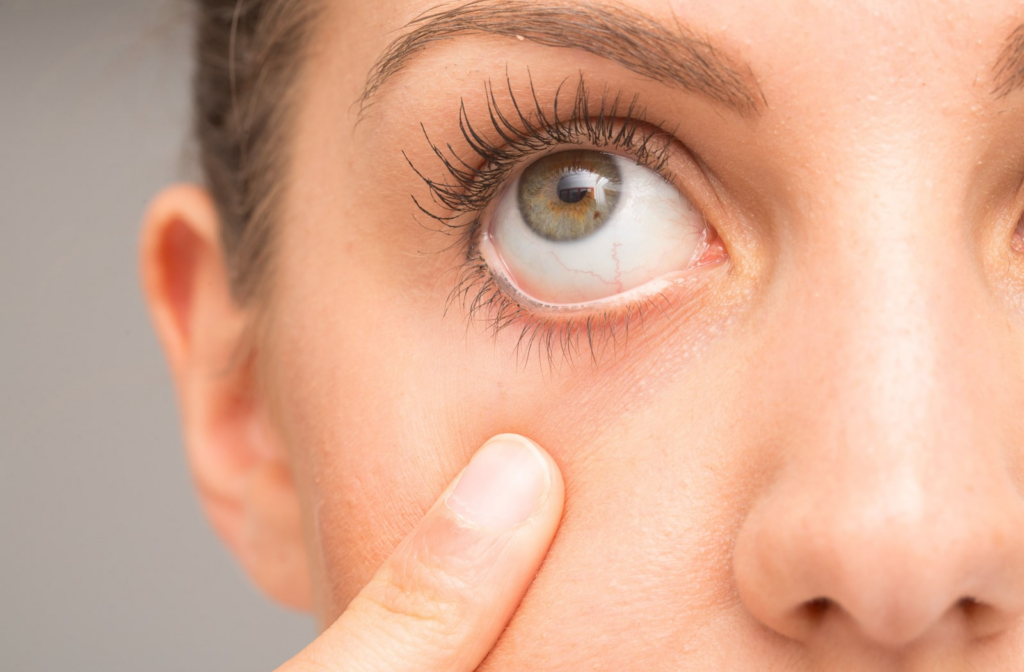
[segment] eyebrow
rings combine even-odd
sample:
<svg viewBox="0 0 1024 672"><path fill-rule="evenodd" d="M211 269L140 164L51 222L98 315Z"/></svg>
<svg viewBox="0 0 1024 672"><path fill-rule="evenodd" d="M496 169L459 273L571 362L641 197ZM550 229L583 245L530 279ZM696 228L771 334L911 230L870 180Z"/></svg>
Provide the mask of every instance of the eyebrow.
<svg viewBox="0 0 1024 672"><path fill-rule="evenodd" d="M634 8L595 2L567 4L542 4L521 0L474 0L449 9L432 9L407 24L405 34L392 41L373 66L358 103L361 111L366 109L387 81L399 72L418 54L434 43L463 36L487 34L518 38L551 47L581 50L615 62L633 72L660 83L704 96L718 102L744 116L759 113L768 104L750 68L735 62L675 19L673 29Z"/></svg>
<svg viewBox="0 0 1024 672"><path fill-rule="evenodd" d="M993 92L997 97L1004 97L1014 91L1024 87L1024 24L1020 24L1007 38L994 67L995 81Z"/></svg>

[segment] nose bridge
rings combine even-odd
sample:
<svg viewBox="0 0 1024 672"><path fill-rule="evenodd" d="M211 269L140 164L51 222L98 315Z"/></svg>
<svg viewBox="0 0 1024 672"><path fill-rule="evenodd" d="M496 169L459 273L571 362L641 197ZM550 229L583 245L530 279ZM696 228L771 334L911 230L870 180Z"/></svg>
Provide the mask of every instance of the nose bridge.
<svg viewBox="0 0 1024 672"><path fill-rule="evenodd" d="M809 604L830 604L868 638L892 645L913 641L956 605L976 600L1003 614L1019 610L1021 505L995 430L999 422L989 390L999 388L998 344L989 341L994 312L956 204L922 185L884 177L837 200L829 219L808 236L784 271L793 275L781 284L800 296L780 323L787 325L774 375L786 381L774 398L792 402L775 482L744 523L735 554L737 578L748 607L771 626L794 637L807 632Z"/></svg>
<svg viewBox="0 0 1024 672"><path fill-rule="evenodd" d="M863 537L905 546L900 553L927 553L930 546L959 533L955 527L971 518L966 508L952 516L945 504L955 499L968 506L963 494L1001 465L984 455L998 449L989 437L983 377L990 373L992 349L982 325L989 311L983 283L974 267L957 204L928 185L880 170L875 179L837 201L833 223L840 234L824 235L830 227L824 225L804 251L810 258L804 267L830 291L814 291L811 279L802 314L822 317L827 327L806 323L793 343L803 362L792 369L809 412L801 419L807 431L789 468L809 478L825 532L846 526L846 539Z"/></svg>
<svg viewBox="0 0 1024 672"><path fill-rule="evenodd" d="M840 443L859 446L856 454L864 456L865 442L893 457L907 451L893 451L893 444L909 447L936 443L935 432L947 437L960 418L968 420L966 388L974 386L983 354L992 350L981 327L991 310L955 198L936 192L928 181L911 182L904 176L881 171L857 191L848 190L835 202L829 220L816 227L798 254L803 255L792 283L802 289L797 311L808 318L800 321L800 335L792 341L800 364L790 369L809 385L804 393L830 404L819 415L832 424L821 429L845 437ZM807 367L820 373L816 376L806 376Z"/></svg>

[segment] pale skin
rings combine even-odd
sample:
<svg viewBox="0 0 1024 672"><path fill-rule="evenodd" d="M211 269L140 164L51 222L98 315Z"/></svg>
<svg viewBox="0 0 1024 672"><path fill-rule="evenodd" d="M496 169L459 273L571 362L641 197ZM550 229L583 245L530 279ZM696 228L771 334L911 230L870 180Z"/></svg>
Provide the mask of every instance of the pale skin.
<svg viewBox="0 0 1024 672"><path fill-rule="evenodd" d="M380 87L358 123L360 97L377 56L431 1L329 2L303 70L286 191L265 299L241 306L230 298L214 206L199 187L172 187L158 197L147 215L141 254L145 289L178 389L189 460L209 519L253 580L276 601L315 613L323 634L283 670L1013 670L1024 660L1024 247L1019 224L1024 202L1024 90L999 91L998 58L1024 11L1018 2L704 2L624 0L622 4L707 39L763 97L745 113L693 90L653 80L596 54L500 35L463 35L430 44ZM521 326L493 333L483 315L447 302L466 252L416 210L409 196L430 203L428 190L401 154L429 177L444 178L422 134L459 148L459 98L471 119L486 120L485 82L506 80L518 96L533 81L541 102L581 72L591 88L635 96L686 151L672 156L672 180L716 230L724 255L664 290L666 302L618 341L599 333L570 360L556 344L552 351L516 352ZM462 470L489 438L519 443L529 436L517 468L478 471L496 481L450 497ZM247 333L252 359L233 358Z"/></svg>

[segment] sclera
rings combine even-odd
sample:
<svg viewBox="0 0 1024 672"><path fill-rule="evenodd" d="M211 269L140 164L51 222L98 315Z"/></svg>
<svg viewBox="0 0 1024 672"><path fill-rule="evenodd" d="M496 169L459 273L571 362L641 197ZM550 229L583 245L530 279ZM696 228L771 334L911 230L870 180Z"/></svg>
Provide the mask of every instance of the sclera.
<svg viewBox="0 0 1024 672"><path fill-rule="evenodd" d="M707 227L702 216L677 189L652 170L624 157L615 156L622 177L621 194L618 205L604 226L586 237L571 241L551 241L532 231L522 217L517 198L518 180L502 193L485 216L484 228L479 245L483 257L494 271L496 266L517 289L535 300L550 304L577 304L595 301L628 291L670 273L687 269L696 261L703 244Z"/></svg>

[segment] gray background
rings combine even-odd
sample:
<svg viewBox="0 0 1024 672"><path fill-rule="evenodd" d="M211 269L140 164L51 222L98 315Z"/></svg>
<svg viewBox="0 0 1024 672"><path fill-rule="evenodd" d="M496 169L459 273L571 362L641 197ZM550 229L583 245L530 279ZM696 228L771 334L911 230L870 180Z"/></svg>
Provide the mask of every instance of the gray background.
<svg viewBox="0 0 1024 672"><path fill-rule="evenodd" d="M210 531L193 496L184 460L171 385L141 300L136 271L137 224L148 200L166 182L195 175L187 140L189 26L184 0L0 0L0 671L49 670L270 670L301 648L315 634L310 619L278 609L256 593Z"/></svg>

